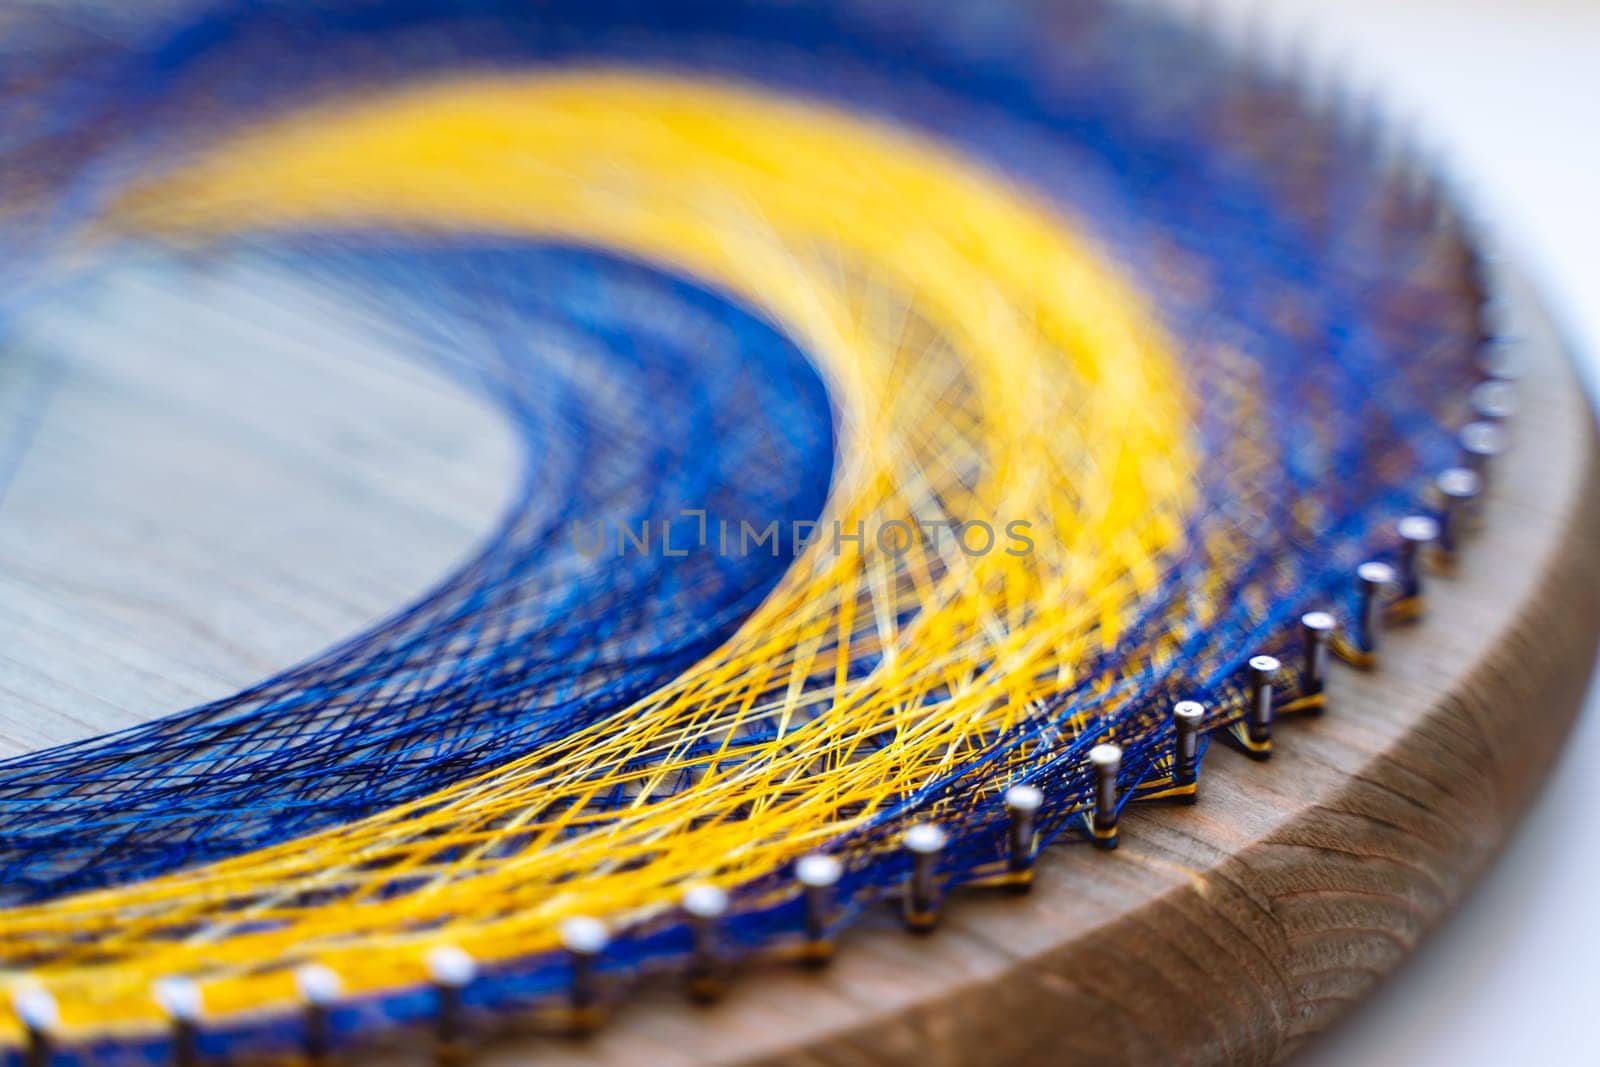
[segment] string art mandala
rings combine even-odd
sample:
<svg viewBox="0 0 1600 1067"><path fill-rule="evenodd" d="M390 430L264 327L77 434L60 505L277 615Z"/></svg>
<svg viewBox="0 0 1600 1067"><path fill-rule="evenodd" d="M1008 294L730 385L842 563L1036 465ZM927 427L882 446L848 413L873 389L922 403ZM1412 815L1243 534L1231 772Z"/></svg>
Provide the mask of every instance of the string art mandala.
<svg viewBox="0 0 1600 1067"><path fill-rule="evenodd" d="M1418 613L1423 548L1447 564L1477 487L1457 435L1474 410L1495 418L1504 365L1485 311L1485 267L1468 220L1356 107L1314 96L1165 16L1091 2L924 4L911 0L292 3L172 0L135 12L98 4L32 6L5 16L1 311L14 338L46 304L82 308L92 286L201 293L148 313L182 325L226 300L288 300L361 330L503 433L517 473L495 522L431 589L299 664L189 710L145 706L142 724L17 754L0 764L0 950L15 1005L4 1032L17 1062L146 1063L337 1056L425 1028L444 1057L495 1026L587 1029L643 978L675 974L709 998L744 964L827 958L842 930L886 913L928 929L955 890L1028 887L1040 849L1115 845L1125 805L1193 800L1211 739L1268 757L1276 718L1320 712L1328 653L1371 667L1380 624ZM267 331L259 360L337 360L323 334L287 341ZM221 422L253 426L260 395L242 387ZM25 454L28 420L15 418L7 453ZM127 389L156 387L119 361Z"/></svg>

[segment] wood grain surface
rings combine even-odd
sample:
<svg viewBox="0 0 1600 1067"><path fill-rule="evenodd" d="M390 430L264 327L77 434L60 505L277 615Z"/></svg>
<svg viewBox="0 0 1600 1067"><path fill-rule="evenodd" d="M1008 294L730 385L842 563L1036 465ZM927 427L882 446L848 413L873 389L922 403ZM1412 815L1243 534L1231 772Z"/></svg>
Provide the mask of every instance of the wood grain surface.
<svg viewBox="0 0 1600 1067"><path fill-rule="evenodd" d="M230 694L307 658L404 605L434 584L492 528L513 489L517 452L501 419L441 375L402 357L370 315L245 258L194 262L154 255L68 287L24 313L0 356L0 757L119 729Z"/></svg>
<svg viewBox="0 0 1600 1067"><path fill-rule="evenodd" d="M1197 807L1131 809L1116 853L1069 846L1048 852L1028 897L957 896L934 936L909 937L889 910L844 936L836 963L820 973L772 965L740 971L722 1002L698 1008L668 985L638 991L597 1036L580 1041L505 1035L485 1041L482 1065L733 1064L1250 1063L1277 1060L1375 986L1442 917L1503 841L1554 758L1586 686L1600 628L1600 466L1591 416L1550 328L1519 296L1527 364L1513 446L1496 471L1484 529L1470 542L1459 575L1430 583L1427 621L1386 635L1382 669L1369 675L1336 668L1325 718L1282 725L1275 758L1256 765L1217 745L1207 755ZM384 356L379 334L351 336L289 287L248 277L229 295L178 265L162 264L100 296L95 312L44 312L0 374L0 402L23 414L31 397L50 397L51 414L33 428L10 416L0 503L0 748L11 753L135 722L226 691L298 659L424 590L490 526L512 474L510 449L490 418L423 372ZM95 334L113 328L145 339L150 363L95 363ZM169 320L239 298L200 341L175 342ZM262 317L299 340L270 354L250 347ZM367 1062L425 1061L425 1039ZM305 374L317 375L316 397L303 401ZM257 575L240 586L217 578L222 573Z"/></svg>

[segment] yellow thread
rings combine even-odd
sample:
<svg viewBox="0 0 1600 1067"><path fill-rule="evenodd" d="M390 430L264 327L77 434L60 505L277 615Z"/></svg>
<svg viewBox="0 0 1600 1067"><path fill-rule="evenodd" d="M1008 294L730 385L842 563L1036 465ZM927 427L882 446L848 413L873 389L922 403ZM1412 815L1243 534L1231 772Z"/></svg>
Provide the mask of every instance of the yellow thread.
<svg viewBox="0 0 1600 1067"><path fill-rule="evenodd" d="M1330 650L1342 661L1360 670L1374 670L1379 662L1376 653L1363 650L1337 633L1330 641Z"/></svg>
<svg viewBox="0 0 1600 1067"><path fill-rule="evenodd" d="M1 937L8 957L44 959L36 973L59 998L66 1032L159 1025L149 984L172 973L200 978L209 1014L288 1007L296 1001L287 967L313 957L333 966L353 994L422 981L423 951L447 940L488 961L552 949L561 919L586 912L622 923L674 907L687 880L733 885L772 871L968 761L1046 699L1079 686L1110 693L1115 678L1079 676L1085 657L1118 640L1180 540L1197 464L1172 351L1136 297L1044 204L943 147L892 128L742 89L625 72L459 79L297 114L222 145L124 202L113 222L124 231L196 240L245 228L378 226L512 234L593 244L665 264L734 292L772 316L818 361L841 405L841 464L821 530L870 531L860 551L814 546L730 644L620 716L455 788L340 829L186 872L6 913ZM912 518L1031 522L1032 554L968 556L947 538L893 556L870 540L883 520ZM755 721L781 728L777 740L747 741L742 731ZM602 812L592 801L621 789L626 807ZM849 667L880 656L865 677Z"/></svg>
<svg viewBox="0 0 1600 1067"><path fill-rule="evenodd" d="M1316 693L1278 704L1275 708L1275 714L1279 716L1304 713L1319 713L1326 708L1327 698L1325 693Z"/></svg>

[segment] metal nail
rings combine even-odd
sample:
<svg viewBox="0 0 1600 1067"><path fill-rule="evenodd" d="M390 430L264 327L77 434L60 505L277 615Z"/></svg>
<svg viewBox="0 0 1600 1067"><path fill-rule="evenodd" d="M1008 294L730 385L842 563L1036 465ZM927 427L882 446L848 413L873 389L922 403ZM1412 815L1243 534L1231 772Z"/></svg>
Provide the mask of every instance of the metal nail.
<svg viewBox="0 0 1600 1067"><path fill-rule="evenodd" d="M1176 703L1171 711L1174 728L1173 779L1175 785L1190 785L1197 782L1199 737L1200 727L1205 715L1205 705L1193 700L1184 700Z"/></svg>
<svg viewBox="0 0 1600 1067"><path fill-rule="evenodd" d="M720 995L723 989L722 976L721 923L728 909L729 901L726 891L714 885L702 884L689 887L684 893L682 907L689 918L693 940L693 952L688 975L689 992L696 1000L708 1001Z"/></svg>
<svg viewBox="0 0 1600 1067"><path fill-rule="evenodd" d="M1357 579L1359 588L1355 640L1360 652L1371 654L1376 652L1378 647L1378 634L1381 623L1381 608L1386 591L1397 582L1398 576L1395 568L1386 562L1370 560L1357 566Z"/></svg>
<svg viewBox="0 0 1600 1067"><path fill-rule="evenodd" d="M430 950L425 960L435 996L437 1008L435 1024L435 1061L443 1067L460 1063L465 1059L466 1026L464 1017L463 990L476 979L478 970L476 960L463 949L453 945L441 945Z"/></svg>
<svg viewBox="0 0 1600 1067"><path fill-rule="evenodd" d="M1253 758L1264 759L1271 755L1273 723L1275 714L1273 681L1281 665L1276 657L1262 654L1251 657L1248 663L1250 686L1250 703L1246 727L1247 751Z"/></svg>
<svg viewBox="0 0 1600 1067"><path fill-rule="evenodd" d="M326 965L309 963L296 968L295 975L296 986L304 1003L303 1046L307 1059L316 1064L326 1063L331 1050L331 1029L329 1019L329 1009L341 995L342 984L337 974Z"/></svg>
<svg viewBox="0 0 1600 1067"><path fill-rule="evenodd" d="M1107 849L1116 847L1118 834L1118 788L1117 777L1120 772L1123 754L1122 748L1114 744L1104 743L1089 749L1088 758L1095 775L1095 803L1091 826L1094 841L1099 846Z"/></svg>
<svg viewBox="0 0 1600 1067"><path fill-rule="evenodd" d="M805 958L812 962L823 962L831 957L832 947L830 932L834 914L834 900L835 888L843 873L843 866L835 857L822 853L812 853L800 857L795 863L795 877L802 887L804 894L806 951Z"/></svg>
<svg viewBox="0 0 1600 1067"><path fill-rule="evenodd" d="M1333 615L1325 611L1310 611L1301 615L1302 647L1302 659L1300 677L1300 686L1302 698L1320 697L1325 693L1329 646L1337 625Z"/></svg>
<svg viewBox="0 0 1600 1067"><path fill-rule="evenodd" d="M172 1063L177 1067L196 1067L199 1061L198 1048L198 1028L203 1009L203 998L199 986L188 978L170 977L155 982L152 993L153 998L166 1014L171 1024L171 1037Z"/></svg>
<svg viewBox="0 0 1600 1067"><path fill-rule="evenodd" d="M1031 870L1035 855L1035 818L1043 802L1043 792L1038 787L1026 784L1017 784L1008 788L1004 795L1004 804L1008 817L1008 868L1013 874Z"/></svg>
<svg viewBox="0 0 1600 1067"><path fill-rule="evenodd" d="M904 902L905 921L909 929L919 933L929 930L937 923L939 911L938 885L936 876L939 859L948 842L948 835L944 829L933 823L920 823L909 826L902 838L902 845L911 856L911 871L907 881Z"/></svg>
<svg viewBox="0 0 1600 1067"><path fill-rule="evenodd" d="M593 1014L600 1000L597 967L598 958L610 942L610 932L604 922L591 916L572 916L560 925L560 941L570 958L572 969L569 999L574 1025L580 1029L588 1029L597 1021Z"/></svg>

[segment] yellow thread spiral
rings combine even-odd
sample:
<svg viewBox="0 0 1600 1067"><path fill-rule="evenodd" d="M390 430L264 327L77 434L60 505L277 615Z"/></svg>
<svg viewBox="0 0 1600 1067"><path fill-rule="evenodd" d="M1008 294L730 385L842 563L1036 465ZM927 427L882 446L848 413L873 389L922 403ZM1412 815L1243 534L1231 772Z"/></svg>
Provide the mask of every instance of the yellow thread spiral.
<svg viewBox="0 0 1600 1067"><path fill-rule="evenodd" d="M506 234L596 245L668 266L731 292L772 317L818 361L840 406L840 463L821 538L727 646L621 715L541 748L493 773L353 825L160 879L13 910L3 918L5 952L45 960L36 973L60 998L65 1032L151 1025L161 1018L148 993L154 979L181 973L201 980L208 1013L288 1006L295 998L287 967L311 958L333 965L353 994L422 980L426 948L451 941L488 960L552 949L561 919L583 913L626 922L674 906L687 880L736 885L768 873L961 765L1048 698L1083 685L1109 690L1111 679L1081 677L1084 658L1117 642L1180 540L1198 465L1179 368L1150 311L1047 204L943 146L873 121L740 88L616 70L547 76L482 76L311 108L240 135L126 199L112 221L121 232L194 241L247 229L378 225L409 230ZM967 555L947 537L896 555L871 542L885 520L1029 521L1032 553ZM869 542L835 554L828 533L836 519L848 533L861 520ZM620 786L632 801L620 811L591 803ZM744 729L756 721L780 729L776 740L750 741Z"/></svg>

